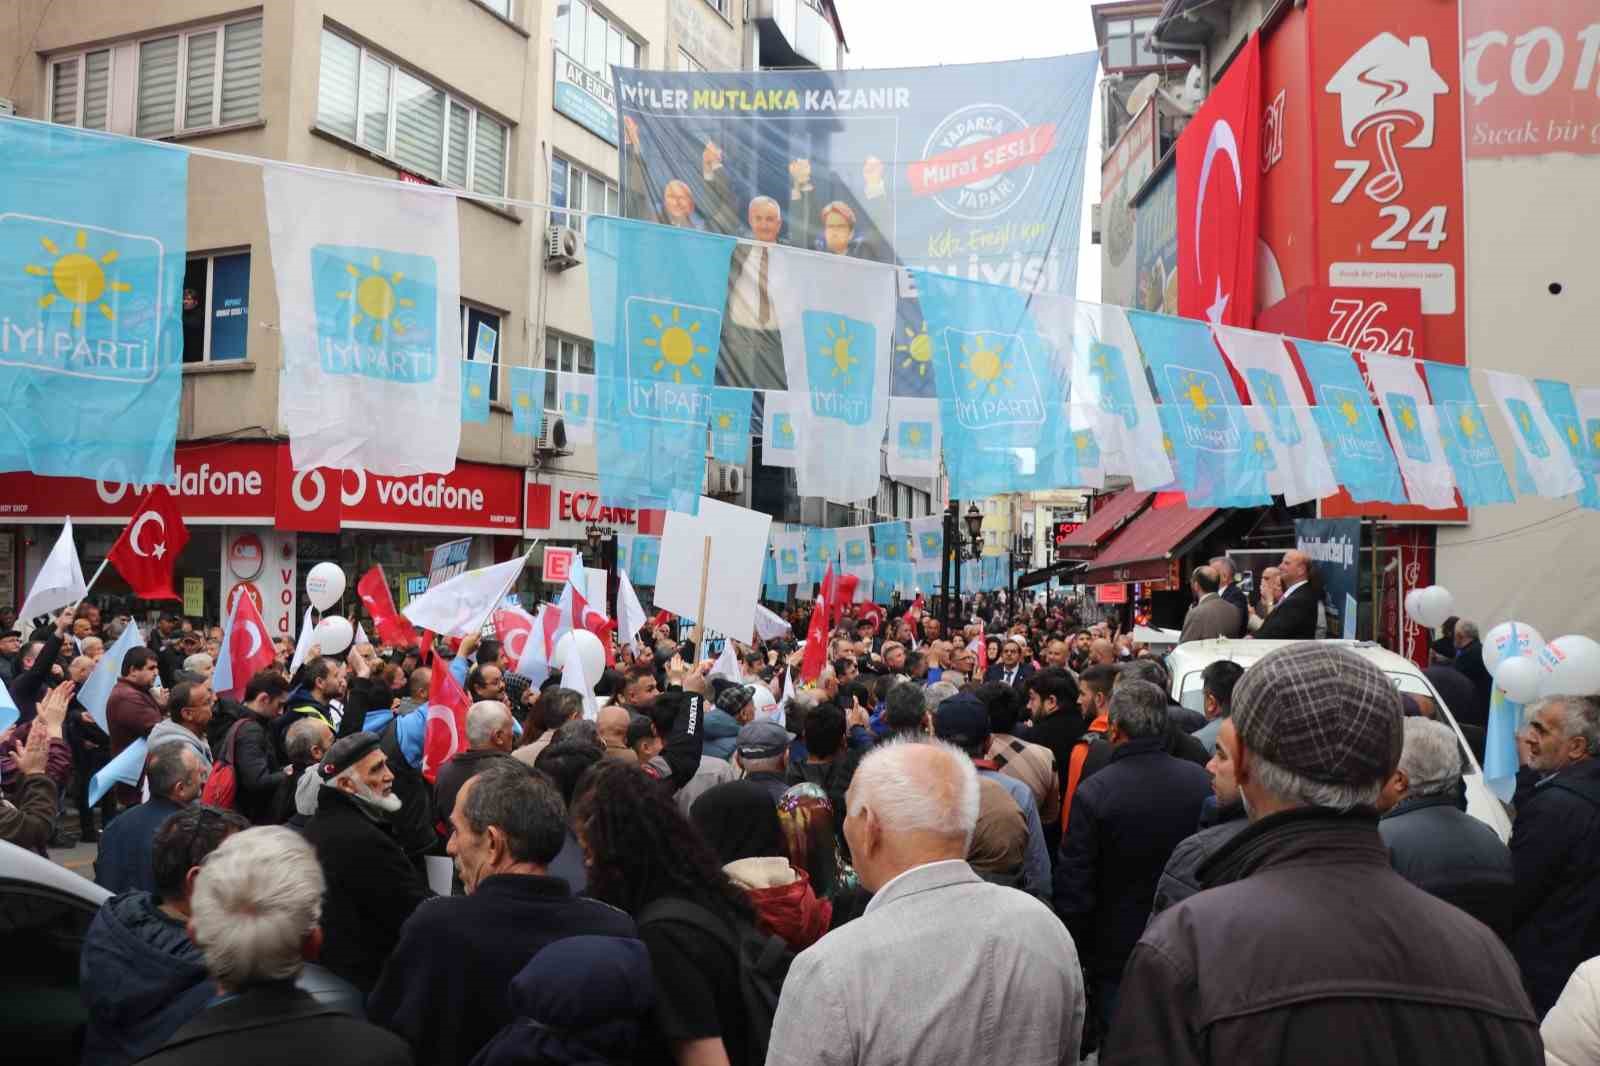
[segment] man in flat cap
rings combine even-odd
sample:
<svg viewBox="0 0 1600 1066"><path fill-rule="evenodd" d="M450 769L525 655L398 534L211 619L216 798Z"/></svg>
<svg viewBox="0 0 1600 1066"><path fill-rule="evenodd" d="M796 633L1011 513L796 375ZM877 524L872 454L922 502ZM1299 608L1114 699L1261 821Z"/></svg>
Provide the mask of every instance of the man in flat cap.
<svg viewBox="0 0 1600 1066"><path fill-rule="evenodd" d="M1399 760L1403 739L1401 697L1383 671L1345 649L1317 642L1279 648L1247 669L1234 690L1232 714L1219 730L1218 748L1227 752L1251 824L1196 871L1204 890L1156 916L1134 949L1124 972L1116 1015L1100 1058L1105 1066L1135 1063L1321 1064L1411 1061L1420 1047L1457 1065L1543 1063L1537 1021L1510 953L1489 929L1459 909L1422 891L1393 871L1377 826L1375 802Z"/></svg>
<svg viewBox="0 0 1600 1066"><path fill-rule="evenodd" d="M377 734L359 731L333 743L315 770L322 782L316 812L308 821L304 835L316 850L327 884L322 914L324 941L319 962L369 994L386 959L399 940L401 928L418 904L433 894L394 835L390 820L402 805L392 788L394 778Z"/></svg>

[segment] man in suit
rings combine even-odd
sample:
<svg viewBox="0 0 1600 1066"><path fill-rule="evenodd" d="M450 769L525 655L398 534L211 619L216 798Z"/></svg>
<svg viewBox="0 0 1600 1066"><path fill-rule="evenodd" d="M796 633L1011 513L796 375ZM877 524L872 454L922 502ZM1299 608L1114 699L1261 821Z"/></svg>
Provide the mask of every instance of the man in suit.
<svg viewBox="0 0 1600 1066"><path fill-rule="evenodd" d="M1287 587L1284 595L1253 636L1262 639L1313 639L1316 633L1320 593L1314 586L1314 570L1308 556L1297 550L1288 550L1278 566Z"/></svg>
<svg viewBox="0 0 1600 1066"><path fill-rule="evenodd" d="M1221 637L1236 638L1242 636L1244 619L1239 610L1219 594L1220 578L1216 569L1207 565L1195 568L1191 577L1191 588L1196 601L1187 614L1180 635L1180 643Z"/></svg>
<svg viewBox="0 0 1600 1066"><path fill-rule="evenodd" d="M772 1066L922 1061L936 1048L940 1061L1076 1063L1085 1014L1085 1001L1076 946L1046 905L1023 892L982 881L964 859L977 822L979 781L971 759L949 744L895 740L873 749L861 763L849 789L844 830L862 886L874 895L861 918L837 928L793 960L774 1019L766 1062Z"/></svg>
<svg viewBox="0 0 1600 1066"><path fill-rule="evenodd" d="M738 244L731 255L721 353L716 372L716 385L760 389L787 389L787 380L775 300L769 286L771 267L770 245L779 243L783 224L782 208L774 198L762 195L752 198L748 207L750 234L759 244Z"/></svg>
<svg viewBox="0 0 1600 1066"><path fill-rule="evenodd" d="M1459 719L1472 720L1486 723L1493 690L1493 681L1483 662L1483 652L1478 626L1473 622L1459 619L1454 629L1453 642L1457 653L1450 664L1473 684L1475 698L1471 706L1457 713Z"/></svg>
<svg viewBox="0 0 1600 1066"><path fill-rule="evenodd" d="M1244 634L1249 612L1248 602L1243 592L1235 582L1236 569L1231 559L1224 554L1208 560L1208 564L1215 570L1219 580L1219 596L1239 611L1240 617L1240 635Z"/></svg>
<svg viewBox="0 0 1600 1066"><path fill-rule="evenodd" d="M1035 671L1031 662L1024 661L1027 649L1021 638L1012 635L1003 641L1000 654L1000 662L989 666L983 678L985 682L1001 682L1011 686L1020 685L1032 677Z"/></svg>

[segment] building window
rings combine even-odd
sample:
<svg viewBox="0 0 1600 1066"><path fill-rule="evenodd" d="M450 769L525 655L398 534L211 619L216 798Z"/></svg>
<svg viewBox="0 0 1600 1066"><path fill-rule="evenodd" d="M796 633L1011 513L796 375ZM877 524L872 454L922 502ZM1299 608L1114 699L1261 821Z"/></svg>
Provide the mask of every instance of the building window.
<svg viewBox="0 0 1600 1066"><path fill-rule="evenodd" d="M730 19L730 14L731 0L705 0L721 16L726 19Z"/></svg>
<svg viewBox="0 0 1600 1066"><path fill-rule="evenodd" d="M1106 37L1104 67L1108 70L1140 66L1160 65L1161 59L1145 42L1146 37L1159 21L1154 16L1134 19L1109 19L1106 23Z"/></svg>
<svg viewBox="0 0 1600 1066"><path fill-rule="evenodd" d="M680 47L677 51L677 72L705 72L706 68L684 49Z"/></svg>
<svg viewBox="0 0 1600 1066"><path fill-rule="evenodd" d="M609 83L612 77L611 66L642 67L643 46L623 27L583 0L557 0L553 39L556 47Z"/></svg>
<svg viewBox="0 0 1600 1066"><path fill-rule="evenodd" d="M589 342L575 339L554 333L548 333L545 346L544 366L546 370L544 408L555 411L557 402L557 386L556 371L594 373L595 365L593 349Z"/></svg>
<svg viewBox="0 0 1600 1066"><path fill-rule="evenodd" d="M513 9L512 0L476 0L482 5L508 21L512 20L512 13Z"/></svg>
<svg viewBox="0 0 1600 1066"><path fill-rule="evenodd" d="M325 28L322 35L316 123L321 129L392 159L400 167L439 183L490 196L505 195L510 140L508 126L431 83Z"/></svg>
<svg viewBox="0 0 1600 1066"><path fill-rule="evenodd" d="M569 208L573 214L552 211L550 224L568 226L581 232L585 215L576 212L602 213L616 216L619 212L619 191L616 183L559 156L552 156L550 202L554 208Z"/></svg>
<svg viewBox="0 0 1600 1066"><path fill-rule="evenodd" d="M246 251L195 255L187 259L182 298L183 364L240 360L245 359L248 339L250 262L250 253Z"/></svg>
<svg viewBox="0 0 1600 1066"><path fill-rule="evenodd" d="M111 81L112 51L107 48L51 61L50 69L50 105L48 113L52 122L98 130L107 130Z"/></svg>
<svg viewBox="0 0 1600 1066"><path fill-rule="evenodd" d="M470 360L480 324L486 325L495 332L497 338L491 363L489 398L491 402L498 400L498 373L505 337L502 328L502 319L499 313L464 303L461 306L461 350L463 360Z"/></svg>

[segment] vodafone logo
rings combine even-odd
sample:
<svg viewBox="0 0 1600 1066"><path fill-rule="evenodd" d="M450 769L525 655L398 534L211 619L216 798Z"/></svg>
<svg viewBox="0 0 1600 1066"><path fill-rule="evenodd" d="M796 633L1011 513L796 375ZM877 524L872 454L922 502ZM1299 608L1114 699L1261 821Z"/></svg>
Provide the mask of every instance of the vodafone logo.
<svg viewBox="0 0 1600 1066"><path fill-rule="evenodd" d="M215 469L208 463L201 463L198 468L186 468L180 464L175 467L173 477L166 482L166 486L175 496L193 498L200 497L227 498L231 497L254 498L262 494L264 483L263 475L257 470L244 471ZM135 497L143 497L150 485L118 480L108 480L103 477L95 481L96 492L100 500L109 505L119 503L132 488ZM109 472L109 468L116 465L114 461L101 469L103 474Z"/></svg>
<svg viewBox="0 0 1600 1066"><path fill-rule="evenodd" d="M321 507L326 497L326 486L320 472L315 470L297 471L291 486L291 495L296 507L305 512L312 512ZM315 495L308 496L305 491L309 485Z"/></svg>
<svg viewBox="0 0 1600 1066"><path fill-rule="evenodd" d="M376 482L376 491L379 502L385 505L400 505L441 510L452 510L473 513L481 512L486 504L483 490L475 488L461 488L447 484L443 477L419 477L402 480L381 479ZM355 502L347 499L347 504Z"/></svg>

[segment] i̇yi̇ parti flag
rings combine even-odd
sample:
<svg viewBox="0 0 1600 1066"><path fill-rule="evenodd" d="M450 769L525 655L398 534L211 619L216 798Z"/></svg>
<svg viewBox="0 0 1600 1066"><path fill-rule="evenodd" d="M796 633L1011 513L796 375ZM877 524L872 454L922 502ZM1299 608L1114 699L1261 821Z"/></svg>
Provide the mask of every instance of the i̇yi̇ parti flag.
<svg viewBox="0 0 1600 1066"><path fill-rule="evenodd" d="M1404 503L1408 500L1397 462L1380 426L1377 411L1350 349L1341 346L1297 339L1293 343L1316 400L1313 414L1337 479L1354 501Z"/></svg>
<svg viewBox="0 0 1600 1066"><path fill-rule="evenodd" d="M0 125L0 312L5 323L0 369L0 470L143 484L161 483L172 477L179 416L184 342L182 299L188 247L187 206L188 153L142 140L11 118Z"/></svg>
<svg viewBox="0 0 1600 1066"><path fill-rule="evenodd" d="M933 477L937 476L941 445L939 434L940 424L938 400L933 398L890 396L888 406L888 424L886 470L891 477Z"/></svg>
<svg viewBox="0 0 1600 1066"><path fill-rule="evenodd" d="M515 584L523 569L527 556L523 555L499 564L464 572L430 588L419 596L413 598L401 612L413 625L445 635L464 636L477 630Z"/></svg>
<svg viewBox="0 0 1600 1066"><path fill-rule="evenodd" d="M70 516L65 520L62 530L40 569L18 614L19 620L28 621L81 600L87 590L75 544Z"/></svg>
<svg viewBox="0 0 1600 1066"><path fill-rule="evenodd" d="M106 708L112 690L120 678L123 659L132 648L142 645L144 639L137 626L129 623L115 642L105 651L92 673L76 694L76 699L91 715L103 731L108 731Z"/></svg>
<svg viewBox="0 0 1600 1066"><path fill-rule="evenodd" d="M908 524L911 540L912 560L919 563L937 562L942 560L944 545L943 515L937 514L911 520Z"/></svg>
<svg viewBox="0 0 1600 1066"><path fill-rule="evenodd" d="M1590 471L1589 451L1583 426L1571 386L1564 382L1547 379L1535 379L1534 386L1559 439L1571 457L1581 480L1576 500L1586 509L1600 509L1600 492L1596 491L1595 479Z"/></svg>
<svg viewBox="0 0 1600 1066"><path fill-rule="evenodd" d="M276 656L267 628L253 597L242 587L234 593L234 605L225 622L219 653L212 679L212 688L217 695L240 701L249 681L257 672L271 666Z"/></svg>
<svg viewBox="0 0 1600 1066"><path fill-rule="evenodd" d="M490 381L494 367L487 362L463 361L461 365L461 420L465 423L479 424L488 422L490 407Z"/></svg>
<svg viewBox="0 0 1600 1066"><path fill-rule="evenodd" d="M279 418L289 435L293 469L355 469L395 477L453 471L460 445L462 360L458 210L455 198L396 182L383 183L267 164L263 171L269 235L278 301L283 364L279 390Z"/></svg>
<svg viewBox="0 0 1600 1066"><path fill-rule="evenodd" d="M373 618L380 640L393 647L407 647L416 645L417 641L414 627L400 613L394 604L392 594L381 565L375 565L361 577L357 584L357 592L369 616Z"/></svg>
<svg viewBox="0 0 1600 1066"><path fill-rule="evenodd" d="M1585 446L1584 455L1577 461L1586 486L1593 486L1600 477L1600 388L1580 388L1574 390L1576 408Z"/></svg>
<svg viewBox="0 0 1600 1066"><path fill-rule="evenodd" d="M466 693L456 681L450 670L441 668L432 670L424 737L422 774L431 784L435 781L440 767L453 756L467 748L466 722L470 701Z"/></svg>
<svg viewBox="0 0 1600 1066"><path fill-rule="evenodd" d="M137 786L143 776L148 747L146 737L135 740L91 777L88 792L89 807L95 806L115 784L123 784L132 787Z"/></svg>
<svg viewBox="0 0 1600 1066"><path fill-rule="evenodd" d="M736 242L728 236L611 217L591 218L586 238L598 394L598 464L602 496L626 505L697 513L704 467L706 436L719 352L730 259Z"/></svg>
<svg viewBox="0 0 1600 1066"><path fill-rule="evenodd" d="M796 585L808 580L805 564L805 533L801 530L783 530L772 533L773 582L778 585Z"/></svg>
<svg viewBox="0 0 1600 1066"><path fill-rule="evenodd" d="M709 421L711 437L712 458L720 462L744 465L749 461L751 437L750 427L754 393L750 390L730 387L716 387L711 392Z"/></svg>
<svg viewBox="0 0 1600 1066"><path fill-rule="evenodd" d="M795 469L799 494L854 501L875 495L880 481L876 464L849 460L877 450L884 436L897 304L896 267L847 257L818 255L780 246L770 249L771 287L779 326L788 388L797 401L792 412L799 424L800 459Z"/></svg>
<svg viewBox="0 0 1600 1066"><path fill-rule="evenodd" d="M870 528L875 563L896 566L909 562L910 527L907 521L893 521L873 524Z"/></svg>
<svg viewBox="0 0 1600 1066"><path fill-rule="evenodd" d="M807 567L806 580L810 582L822 581L827 576L831 579L833 564L837 557L837 543L835 530L828 528L812 527L804 529L805 558Z"/></svg>
<svg viewBox="0 0 1600 1066"><path fill-rule="evenodd" d="M510 402L513 418L513 432L521 436L538 437L542 430L547 372L543 369L523 366L510 367Z"/></svg>
<svg viewBox="0 0 1600 1066"><path fill-rule="evenodd" d="M1222 326L1213 330L1218 344L1243 381L1249 394L1252 428L1266 434L1272 460L1266 474L1269 492L1282 496L1289 507L1335 494L1339 488L1298 373L1281 336Z"/></svg>
<svg viewBox="0 0 1600 1066"><path fill-rule="evenodd" d="M654 587L657 582L660 557L660 537L656 535L637 535L633 545L630 564L630 575L635 586Z"/></svg>
<svg viewBox="0 0 1600 1066"><path fill-rule="evenodd" d="M797 468L801 457L801 444L797 411L802 398L795 393L778 390L764 390L763 395L763 449L761 462L764 466L780 468Z"/></svg>
<svg viewBox="0 0 1600 1066"><path fill-rule="evenodd" d="M859 583L870 587L873 569L873 558L870 527L864 525L835 529L836 555L842 574L855 577Z"/></svg>
<svg viewBox="0 0 1600 1066"><path fill-rule="evenodd" d="M1509 425L1517 451L1519 480L1523 480L1540 496L1557 499L1576 493L1583 487L1583 481L1570 452L1558 439L1558 435L1532 383L1522 375L1500 371L1485 371L1485 376L1502 415Z"/></svg>
<svg viewBox="0 0 1600 1066"><path fill-rule="evenodd" d="M1468 507L1513 502L1515 498L1500 455L1493 441L1483 409L1480 405L1466 367L1422 361L1425 378L1438 415L1440 435L1463 502Z"/></svg>
<svg viewBox="0 0 1600 1066"><path fill-rule="evenodd" d="M575 444L591 444L595 443L596 375L577 372L557 371L557 411L563 419L568 441Z"/></svg>
<svg viewBox="0 0 1600 1066"><path fill-rule="evenodd" d="M1405 486L1412 503L1434 509L1446 509L1455 506L1455 479L1444 453L1437 412L1418 373L1415 360L1366 351L1363 355L1371 385L1384 414L1389 440L1400 467Z"/></svg>

